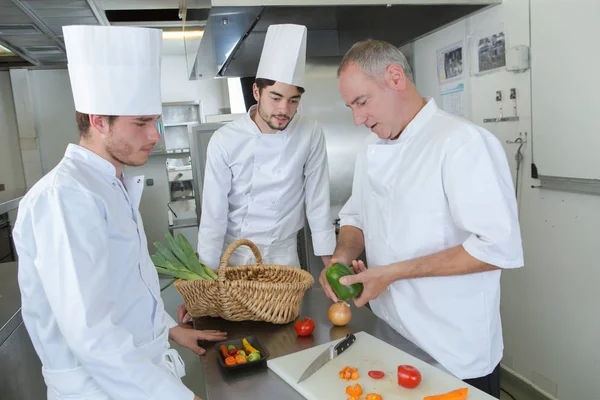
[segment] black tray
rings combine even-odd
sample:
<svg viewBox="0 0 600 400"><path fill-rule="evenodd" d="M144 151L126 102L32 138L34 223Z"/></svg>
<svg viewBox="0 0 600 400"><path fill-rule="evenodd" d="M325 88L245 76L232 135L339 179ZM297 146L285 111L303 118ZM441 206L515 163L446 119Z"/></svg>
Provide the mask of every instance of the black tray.
<svg viewBox="0 0 600 400"><path fill-rule="evenodd" d="M215 346L217 351L217 355L220 365L226 370L241 370L256 367L260 365L265 364L270 355L266 348L261 345L257 338L253 336L245 336L246 339L252 347L259 351L261 358L258 360L248 362L240 364L236 364L231 366L227 366L224 359L220 349L221 344L226 346L232 345L236 347L242 347L242 340L244 337L229 340L216 343Z"/></svg>

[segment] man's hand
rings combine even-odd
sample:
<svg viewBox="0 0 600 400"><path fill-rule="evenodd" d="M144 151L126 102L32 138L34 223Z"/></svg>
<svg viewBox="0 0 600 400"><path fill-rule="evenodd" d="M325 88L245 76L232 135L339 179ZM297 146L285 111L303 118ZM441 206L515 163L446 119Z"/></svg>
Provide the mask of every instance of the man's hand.
<svg viewBox="0 0 600 400"><path fill-rule="evenodd" d="M329 298L334 302L337 302L338 300L326 277L326 270L334 264L336 263L343 262L335 258L330 258L328 264L327 263L321 272L319 277L319 281L324 291L325 295Z"/></svg>
<svg viewBox="0 0 600 400"><path fill-rule="evenodd" d="M185 304L183 304L178 307L177 312L178 322L180 325L184 325L190 323L192 319L191 315L187 312L187 309Z"/></svg>
<svg viewBox="0 0 600 400"><path fill-rule="evenodd" d="M215 330L197 330L180 326L171 328L169 332L169 338L181 346L189 349L198 355L202 355L207 351L196 344L198 340L211 341L221 341L227 339L227 333Z"/></svg>
<svg viewBox="0 0 600 400"><path fill-rule="evenodd" d="M354 302L357 307L362 307L370 301L378 297L392 282L389 277L389 267L380 267L367 269L362 261L352 261L352 268L356 275L348 275L340 278L339 282L344 285L350 285L356 283L363 283L363 289L360 295L353 299Z"/></svg>

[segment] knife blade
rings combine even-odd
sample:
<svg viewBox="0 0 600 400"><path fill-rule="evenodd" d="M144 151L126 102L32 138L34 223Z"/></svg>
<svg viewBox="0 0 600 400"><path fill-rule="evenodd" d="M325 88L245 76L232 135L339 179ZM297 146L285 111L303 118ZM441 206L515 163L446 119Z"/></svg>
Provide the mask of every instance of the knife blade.
<svg viewBox="0 0 600 400"><path fill-rule="evenodd" d="M348 334L344 339L334 346L334 345L329 346L328 348L315 359L303 373L298 382L299 383L306 379L312 375L331 360L338 356L346 350L355 342L356 338L354 334Z"/></svg>

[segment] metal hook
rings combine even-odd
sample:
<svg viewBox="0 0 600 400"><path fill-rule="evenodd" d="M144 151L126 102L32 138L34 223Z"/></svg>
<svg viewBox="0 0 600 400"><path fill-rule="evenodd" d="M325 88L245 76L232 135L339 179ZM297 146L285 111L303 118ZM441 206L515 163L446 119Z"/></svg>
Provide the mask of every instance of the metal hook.
<svg viewBox="0 0 600 400"><path fill-rule="evenodd" d="M520 137L519 137L513 141L507 140L506 141L507 144L521 144L520 148L519 149L521 148L523 144L527 143L527 132L524 133L525 137L525 139L524 140L521 136L523 135L522 132L519 133Z"/></svg>

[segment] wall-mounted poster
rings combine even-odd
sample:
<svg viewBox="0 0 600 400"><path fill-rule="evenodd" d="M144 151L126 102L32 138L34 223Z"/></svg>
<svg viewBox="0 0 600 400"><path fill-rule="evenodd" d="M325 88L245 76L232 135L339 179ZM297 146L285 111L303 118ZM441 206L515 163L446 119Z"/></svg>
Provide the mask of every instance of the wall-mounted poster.
<svg viewBox="0 0 600 400"><path fill-rule="evenodd" d="M461 41L437 51L437 66L439 82L444 83L450 80L458 79L463 76L464 68L463 60L464 54L463 47L463 42Z"/></svg>
<svg viewBox="0 0 600 400"><path fill-rule="evenodd" d="M465 90L465 86L464 82L458 81L456 82L450 83L440 86L440 107L445 111L451 114L468 119L467 107L468 99Z"/></svg>
<svg viewBox="0 0 600 400"><path fill-rule="evenodd" d="M495 32L477 35L473 36L471 40L472 46L472 53L474 57L473 68L473 72L475 75L484 73L505 67L506 37L504 32L500 29Z"/></svg>

